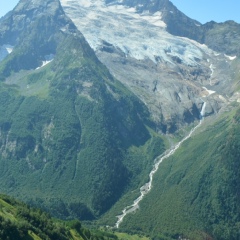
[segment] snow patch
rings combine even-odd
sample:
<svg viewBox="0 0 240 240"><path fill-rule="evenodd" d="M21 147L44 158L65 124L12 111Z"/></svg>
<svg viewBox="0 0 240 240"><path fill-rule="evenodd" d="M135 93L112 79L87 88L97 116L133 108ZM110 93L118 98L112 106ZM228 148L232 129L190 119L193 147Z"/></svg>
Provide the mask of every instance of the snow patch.
<svg viewBox="0 0 240 240"><path fill-rule="evenodd" d="M42 61L42 65L39 67L35 69L37 70L45 66L51 62L53 61L54 57L54 55L52 54L48 55L45 56L45 61Z"/></svg>
<svg viewBox="0 0 240 240"><path fill-rule="evenodd" d="M223 55L228 58L228 59L232 61L232 60L236 59L237 56L229 56L225 54Z"/></svg>
<svg viewBox="0 0 240 240"><path fill-rule="evenodd" d="M215 91L210 90L205 87L202 88L208 92L208 96L210 96L210 95L215 93Z"/></svg>
<svg viewBox="0 0 240 240"><path fill-rule="evenodd" d="M211 78L213 76L214 70L213 64L210 64L210 67L209 67L211 71Z"/></svg>
<svg viewBox="0 0 240 240"><path fill-rule="evenodd" d="M8 44L3 44L5 45L0 46L0 61L2 61L6 56L7 58L7 54L8 55L12 52L14 47L13 46Z"/></svg>

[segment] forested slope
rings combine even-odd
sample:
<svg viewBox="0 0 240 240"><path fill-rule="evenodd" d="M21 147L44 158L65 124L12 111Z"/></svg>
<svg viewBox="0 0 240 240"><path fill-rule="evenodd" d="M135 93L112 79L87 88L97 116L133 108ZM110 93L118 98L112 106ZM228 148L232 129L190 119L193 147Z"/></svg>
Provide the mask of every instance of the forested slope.
<svg viewBox="0 0 240 240"><path fill-rule="evenodd" d="M66 222L61 221L56 219L52 219L49 214L38 209L31 208L25 204L18 201L5 195L0 195L0 239L4 240L8 239L9 240L52 240L73 240L104 239L117 239L117 236L109 233L93 230L91 231L83 226L78 220L74 220Z"/></svg>
<svg viewBox="0 0 240 240"><path fill-rule="evenodd" d="M202 129L199 133L188 140L182 146L174 155L163 162L154 180L154 185L153 189L142 202L139 209L135 214L129 215L125 219L121 226L125 230L145 232L151 233L151 236L157 239L176 239L179 237L183 237L191 239L239 239L240 207L239 201L240 167L240 129L239 125L240 115L240 108L225 113L209 126Z"/></svg>

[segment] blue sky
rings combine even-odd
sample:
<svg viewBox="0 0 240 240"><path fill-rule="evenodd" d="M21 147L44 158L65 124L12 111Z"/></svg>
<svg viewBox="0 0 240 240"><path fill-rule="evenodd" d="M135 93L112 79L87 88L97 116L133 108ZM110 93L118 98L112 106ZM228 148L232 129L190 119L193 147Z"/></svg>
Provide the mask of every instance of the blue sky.
<svg viewBox="0 0 240 240"><path fill-rule="evenodd" d="M9 11L13 9L19 1L20 0L1 0L0 7L0 17L4 15Z"/></svg>
<svg viewBox="0 0 240 240"><path fill-rule="evenodd" d="M181 11L188 16L202 23L205 23L210 21L213 20L217 22L223 22L227 20L233 20L239 23L240 23L240 0L171 0L172 3Z"/></svg>
<svg viewBox="0 0 240 240"><path fill-rule="evenodd" d="M199 21L199 22L204 23L213 20L217 22L222 22L228 20L233 20L240 23L240 0L171 0L176 7L188 16ZM0 17L9 11L12 10L19 0L1 0L5 3L1 3L0 10Z"/></svg>

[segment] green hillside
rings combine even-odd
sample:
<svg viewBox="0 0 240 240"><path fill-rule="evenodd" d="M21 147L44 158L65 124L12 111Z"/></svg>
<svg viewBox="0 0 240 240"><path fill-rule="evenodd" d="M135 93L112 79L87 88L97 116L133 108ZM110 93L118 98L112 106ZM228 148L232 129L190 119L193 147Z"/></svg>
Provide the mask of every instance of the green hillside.
<svg viewBox="0 0 240 240"><path fill-rule="evenodd" d="M180 237L190 239L239 239L240 209L239 198L240 170L240 108L224 114L208 126L203 125L199 133L187 140L175 154L162 163L154 179L154 185L152 190L140 204L140 209L135 214L131 214L126 217L120 227L125 231L149 233L155 239L177 239Z"/></svg>
<svg viewBox="0 0 240 240"><path fill-rule="evenodd" d="M91 231L83 227L81 223L77 220L73 220L68 222L58 221L60 220L53 219L46 213L38 209L29 208L28 206L16 200L5 195L0 195L0 239L5 240L42 240L88 240L93 239L97 240L99 239L103 240L108 239L118 239L117 236L110 233L104 232L97 230L93 230Z"/></svg>

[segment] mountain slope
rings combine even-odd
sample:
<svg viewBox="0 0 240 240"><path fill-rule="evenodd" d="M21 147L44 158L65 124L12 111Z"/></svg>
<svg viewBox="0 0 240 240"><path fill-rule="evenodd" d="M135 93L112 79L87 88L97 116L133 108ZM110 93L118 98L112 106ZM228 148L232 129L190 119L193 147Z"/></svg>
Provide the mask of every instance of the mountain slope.
<svg viewBox="0 0 240 240"><path fill-rule="evenodd" d="M48 214L38 209L34 209L14 199L4 195L0 195L0 224L1 230L0 235L0 239L19 240L23 239L36 240L42 240L40 239L49 240L57 239L60 240L69 239L75 240L100 239L117 239L117 236L112 234L99 231L90 231L82 226L80 222L76 220L65 222L56 219L52 219Z"/></svg>
<svg viewBox="0 0 240 240"><path fill-rule="evenodd" d="M208 126L207 125L195 136L183 144L182 148L177 151L175 155L165 160L162 164L154 180L154 188L146 197L140 205L140 209L126 218L120 227L126 230L132 231L149 232L154 237L162 239L178 239L179 237L190 239L239 239L239 233L240 208L239 201L239 117L240 111L239 106L234 108L230 105L231 113L225 113Z"/></svg>
<svg viewBox="0 0 240 240"><path fill-rule="evenodd" d="M0 74L1 82L0 87L1 111L0 124L1 128L0 163L1 169L0 190L52 211L55 215L62 217L78 217L82 219L92 219L103 213L113 205L124 192L141 181L141 176L150 167L154 157L164 149L164 144L161 138L152 134L150 128L155 126L150 119L148 111L144 105L137 97L111 76L108 70L100 62L81 34L66 16L57 0L41 1L20 1L14 11L0 21L0 41L3 49L12 46L0 63ZM148 145L156 140L160 145L158 149L149 149ZM132 148L139 148L141 158L133 153Z"/></svg>
<svg viewBox="0 0 240 240"><path fill-rule="evenodd" d="M200 42L207 44L208 46L216 51L220 52L224 52L226 54L234 56L239 56L240 54L240 46L239 42L240 38L240 24L237 23L233 21L227 21L224 23L217 23L212 21L212 22L207 23L202 26L204 34L203 40Z"/></svg>

